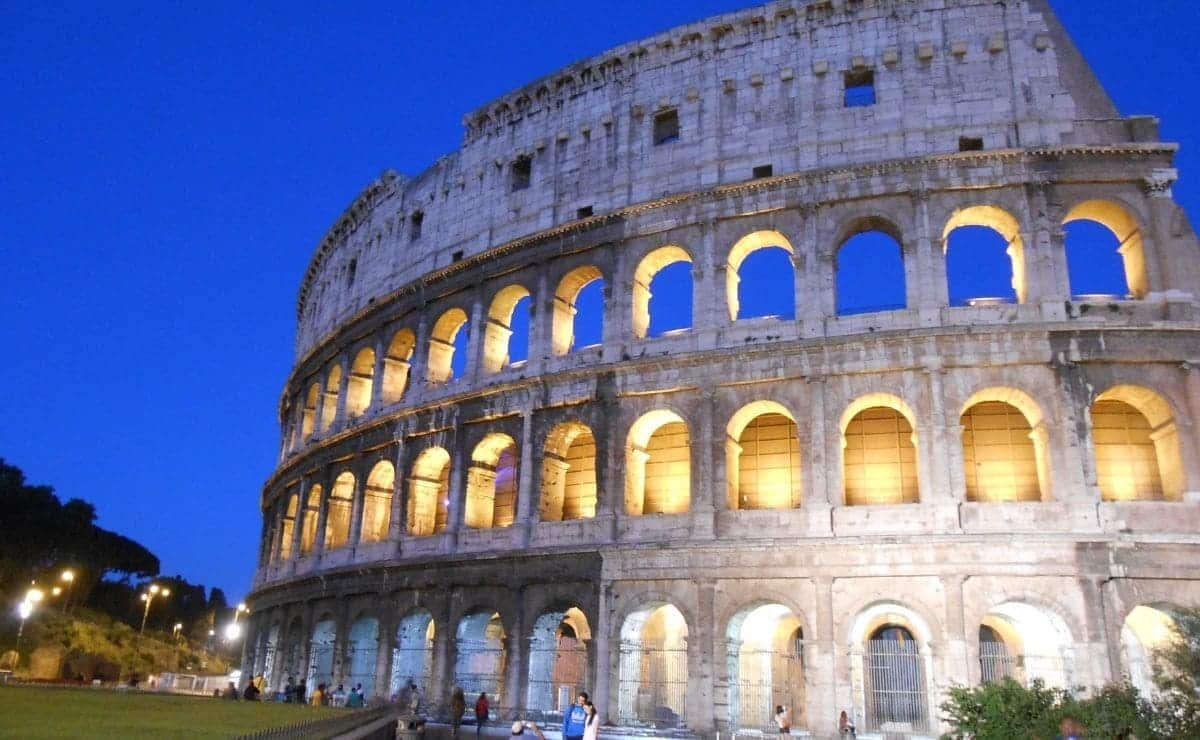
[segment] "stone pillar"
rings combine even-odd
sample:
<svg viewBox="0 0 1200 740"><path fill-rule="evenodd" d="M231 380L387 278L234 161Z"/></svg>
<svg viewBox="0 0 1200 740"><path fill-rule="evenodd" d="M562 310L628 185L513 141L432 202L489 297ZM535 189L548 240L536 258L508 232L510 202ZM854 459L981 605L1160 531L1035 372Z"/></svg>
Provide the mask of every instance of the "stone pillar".
<svg viewBox="0 0 1200 740"><path fill-rule="evenodd" d="M520 589L511 595L511 602L515 607L512 630L505 638L505 656L506 660L504 680L504 692L499 703L510 710L520 710L524 708L527 693L528 657L528 637L524 609L524 605L526 598L525 589Z"/></svg>
<svg viewBox="0 0 1200 740"><path fill-rule="evenodd" d="M374 364L372 372L372 380L371 393L367 413L370 413L380 408L382 404L384 375L386 364L386 353L388 348L384 337L377 337L373 344L374 354Z"/></svg>
<svg viewBox="0 0 1200 740"><path fill-rule="evenodd" d="M463 377L475 384L483 375L484 363L483 359L487 343L485 339L487 332L487 317L486 310L479 295L479 289L475 290L475 297L472 301L468 327L469 335L466 349L468 360L464 370Z"/></svg>
<svg viewBox="0 0 1200 740"><path fill-rule="evenodd" d="M918 312L921 325L932 326L940 323L941 309L949 303L944 245L940 243L929 216L929 192L922 187L912 193L913 214L916 231L913 244L902 245L904 256L907 308Z"/></svg>
<svg viewBox="0 0 1200 740"><path fill-rule="evenodd" d="M347 546L356 549L361 540L361 530L366 491L366 481L369 471L355 476L355 481L351 507L350 524L347 540Z"/></svg>
<svg viewBox="0 0 1200 740"><path fill-rule="evenodd" d="M1196 433L1200 426L1200 359L1186 361L1181 366L1184 382L1188 419L1176 419L1179 432L1179 446L1184 469L1184 501L1200 502L1200 436Z"/></svg>
<svg viewBox="0 0 1200 740"><path fill-rule="evenodd" d="M836 728L837 717L842 708L850 708L851 691L850 684L840 682L849 675L848 668L839 664L833 597L833 579L824 576L814 579L815 595L813 617L814 621L805 637L804 651L806 710L808 729L818 731L822 728Z"/></svg>
<svg viewBox="0 0 1200 740"><path fill-rule="evenodd" d="M830 404L829 382L823 378L820 382L822 390L821 396L824 413L822 424L824 428L824 470L826 474L826 489L828 500L833 507L845 506L844 462L844 437L841 418L843 411L844 399L838 399L836 404Z"/></svg>
<svg viewBox="0 0 1200 740"><path fill-rule="evenodd" d="M1022 222L1031 225L1031 231L1021 234L1025 256L1027 283L1027 303L1039 306L1043 320L1062 320L1066 318L1064 304L1071 296L1065 249L1065 236L1061 225L1050 216L1061 211L1052 185L1044 184L1029 189L1028 209L1022 216Z"/></svg>
<svg viewBox="0 0 1200 740"><path fill-rule="evenodd" d="M717 225L715 221L701 222L700 247L692 265L693 286L692 295L693 313L692 330L698 337L698 349L709 349L716 346L717 328L728 326L732 321L728 316L727 303L719 300L726 291L719 287L717 278L727 278L723 245L717 245ZM734 284L736 292L736 274L734 274Z"/></svg>
<svg viewBox="0 0 1200 740"><path fill-rule="evenodd" d="M539 264L537 274L537 282L530 300L529 339L528 357L526 367L529 374L535 376L542 374L546 361L554 355L553 339L554 295L548 284L547 268L545 264Z"/></svg>
<svg viewBox="0 0 1200 740"><path fill-rule="evenodd" d="M304 518L307 516L306 505L308 490L312 483L311 479L301 476L297 498L297 508L293 523L289 553L289 561L294 563L300 554Z"/></svg>
<svg viewBox="0 0 1200 740"><path fill-rule="evenodd" d="M972 667L970 657L970 646L976 643L975 635L979 626L965 623L963 589L966 578L960 574L943 577L942 582L945 595L945 654L941 671L935 686L936 694L932 698L933 707L940 706L949 687L955 685L973 686L978 684L978 662Z"/></svg>
<svg viewBox="0 0 1200 740"><path fill-rule="evenodd" d="M602 362L607 363L619 362L622 358L626 347L632 336L631 318L632 314L632 274L623 268L626 261L623 252L617 256L604 285L604 312L602 332Z"/></svg>
<svg viewBox="0 0 1200 740"><path fill-rule="evenodd" d="M351 370L351 361L343 362L339 361L339 366L341 369L337 393L335 417L328 431L331 433L336 432L338 427L344 424L347 417L346 410L346 400L348 387L348 383Z"/></svg>
<svg viewBox="0 0 1200 740"><path fill-rule="evenodd" d="M801 332L804 338L824 337L826 317L836 316L836 245L822 243L818 217L818 206L806 208L801 241L797 248L797 254L803 255L803 263L797 263L797 279L804 286L797 292L804 298L797 303L797 319L802 322Z"/></svg>
<svg viewBox="0 0 1200 740"><path fill-rule="evenodd" d="M466 495L467 471L471 464L470 451L465 448L465 434L461 420L456 420L454 443L450 451L451 459L451 470L449 478L449 501L447 509L447 533L449 537L451 550L456 548L458 533L463 525Z"/></svg>
<svg viewBox="0 0 1200 740"><path fill-rule="evenodd" d="M599 607L597 611L597 621L593 633L594 647L593 651L595 658L589 664L593 677L591 683L593 689L594 701L600 714L599 719L603 724L614 724L617 720L619 678L613 648L619 641L619 635L615 632L620 626L613 624L611 585L600 583L599 588Z"/></svg>
<svg viewBox="0 0 1200 740"><path fill-rule="evenodd" d="M686 718L688 727L702 737L707 737L713 734L715 728L714 705L714 671L712 645L714 644L716 627L715 603L715 586L710 582L701 582L697 587L697 624L689 624L688 657L688 689ZM698 639L693 641L690 636L694 631Z"/></svg>
<svg viewBox="0 0 1200 740"><path fill-rule="evenodd" d="M377 643L376 663L374 673L375 696L385 699L390 700L391 696L391 666L393 658L394 644L397 627L397 616L398 612L390 598L385 600L387 607L382 612L382 616L379 621L379 633ZM373 697L367 697L368 701Z"/></svg>
<svg viewBox="0 0 1200 740"><path fill-rule="evenodd" d="M692 537L696 539L712 539L715 535L715 513L723 506L714 499L723 498L723 487L718 484L714 475L714 456L721 454L715 445L714 422L716 399L715 391L707 391L698 397L697 409L699 413L696 424L690 428L696 431L696 438L690 449L693 473L690 477L691 501Z"/></svg>
<svg viewBox="0 0 1200 740"><path fill-rule="evenodd" d="M520 547L527 547L530 541L534 521L533 504L538 493L534 488L534 479L540 477L536 475L534 450L533 417L531 410L522 413L522 427L515 520L514 525L520 529Z"/></svg>
<svg viewBox="0 0 1200 740"><path fill-rule="evenodd" d="M1100 500L1093 454L1089 406L1090 394L1088 381L1079 366L1069 361L1052 363L1058 396L1055 404L1059 412L1061 430L1057 444L1051 444L1051 449L1060 451L1063 462L1062 476L1056 475L1056 480L1068 480L1068 489L1058 492L1058 500L1094 504Z"/></svg>
<svg viewBox="0 0 1200 740"><path fill-rule="evenodd" d="M928 427L923 431L927 436L918 438L918 451L922 452L920 462L930 470L928 474L918 473L922 485L921 502L955 503L963 500L963 489L953 487L954 478L963 479L962 462L961 431L956 439L949 434L944 402L944 372L940 359L932 356L926 359L926 369L930 407ZM918 427L923 426L918 417Z"/></svg>
<svg viewBox="0 0 1200 740"><path fill-rule="evenodd" d="M405 437L403 433L398 433L393 461L395 468L395 472L389 520L388 536L389 542L398 543L406 530L407 520L406 494L404 482L407 478L409 462L407 453L409 448L405 443Z"/></svg>
<svg viewBox="0 0 1200 740"><path fill-rule="evenodd" d="M807 426L808 440L801 440L808 452L810 458L806 461L802 460L803 478L808 484L804 492L803 506L808 510L828 512L829 508L841 504L840 494L831 487L830 481L839 478L828 467L838 462L829 458L829 437L830 432L828 414L826 407L826 383L824 378L807 378L810 412Z"/></svg>
<svg viewBox="0 0 1200 740"><path fill-rule="evenodd" d="M332 491L332 481L329 471L326 471L322 479L321 496L315 535L314 547L312 553L314 557L319 558L325 550L325 543L329 502Z"/></svg>

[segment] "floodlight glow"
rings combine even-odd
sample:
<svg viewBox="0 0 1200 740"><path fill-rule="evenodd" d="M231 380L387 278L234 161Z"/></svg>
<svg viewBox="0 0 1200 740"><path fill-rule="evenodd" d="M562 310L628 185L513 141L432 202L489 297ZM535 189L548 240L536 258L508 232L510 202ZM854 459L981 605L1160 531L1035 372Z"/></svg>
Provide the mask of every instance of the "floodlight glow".
<svg viewBox="0 0 1200 740"><path fill-rule="evenodd" d="M225 628L224 632L225 638L231 641L238 639L241 634L241 626L235 623L231 623Z"/></svg>

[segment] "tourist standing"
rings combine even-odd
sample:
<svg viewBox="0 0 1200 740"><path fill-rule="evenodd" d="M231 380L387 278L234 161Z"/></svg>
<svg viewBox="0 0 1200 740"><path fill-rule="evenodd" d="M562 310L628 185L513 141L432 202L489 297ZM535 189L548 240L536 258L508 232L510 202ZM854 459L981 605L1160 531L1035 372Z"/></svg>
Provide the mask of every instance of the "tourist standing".
<svg viewBox="0 0 1200 740"><path fill-rule="evenodd" d="M587 692L580 692L577 696L575 701L564 713L562 735L565 740L581 740L585 731L586 717L585 704L590 700Z"/></svg>
<svg viewBox="0 0 1200 740"><path fill-rule="evenodd" d="M587 715L583 736L583 740L598 740L598 732L600 723L598 717L598 712L593 703L589 701L585 701L584 708Z"/></svg>
<svg viewBox="0 0 1200 740"><path fill-rule="evenodd" d="M466 708L464 690L456 686L451 697L450 709L451 737L458 738L462 719Z"/></svg>
<svg viewBox="0 0 1200 740"><path fill-rule="evenodd" d="M476 726L476 734L479 738L483 727L489 718L490 703L485 692L481 692L475 704Z"/></svg>
<svg viewBox="0 0 1200 740"><path fill-rule="evenodd" d="M322 706L326 701L326 686L323 682L317 685L316 689L309 698L309 704L312 706Z"/></svg>
<svg viewBox="0 0 1200 740"><path fill-rule="evenodd" d="M846 711L844 709L840 714L838 725L839 736L844 737L857 738L855 725L850 720Z"/></svg>
<svg viewBox="0 0 1200 740"><path fill-rule="evenodd" d="M259 691L252 679L247 684L243 692L242 699L248 701L258 701L259 695Z"/></svg>
<svg viewBox="0 0 1200 740"><path fill-rule="evenodd" d="M777 705L775 709L774 719L778 727L779 735L790 735L791 731L791 725L792 721L790 709Z"/></svg>
<svg viewBox="0 0 1200 740"><path fill-rule="evenodd" d="M329 705L336 707L341 707L345 706L346 698L346 694L342 684L338 684L335 690L331 693Z"/></svg>
<svg viewBox="0 0 1200 740"><path fill-rule="evenodd" d="M364 703L363 696L361 688L361 684L359 684L351 689L346 700L346 706L350 708L361 708Z"/></svg>

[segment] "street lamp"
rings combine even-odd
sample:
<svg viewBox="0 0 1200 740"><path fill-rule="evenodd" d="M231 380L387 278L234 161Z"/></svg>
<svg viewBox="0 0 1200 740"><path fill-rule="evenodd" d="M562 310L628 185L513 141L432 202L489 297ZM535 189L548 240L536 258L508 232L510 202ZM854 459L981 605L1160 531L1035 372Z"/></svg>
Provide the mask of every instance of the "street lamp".
<svg viewBox="0 0 1200 740"><path fill-rule="evenodd" d="M71 569L65 569L60 576L60 578L66 585L66 596L63 605L63 610L67 611L70 605L70 601L75 575Z"/></svg>
<svg viewBox="0 0 1200 740"><path fill-rule="evenodd" d="M172 633L173 637L178 637L183 627L182 623L178 622L174 625Z"/></svg>
<svg viewBox="0 0 1200 740"><path fill-rule="evenodd" d="M141 594L140 599L145 602L145 606L141 626L139 632L139 636L144 633L149 611L155 597L160 596L164 598L170 596L170 590L166 588L161 588L156 584L152 584L146 593Z"/></svg>
<svg viewBox="0 0 1200 740"><path fill-rule="evenodd" d="M32 615L37 604L43 600L45 594L40 589L34 588L30 588L26 593L24 598L18 606L17 612L20 619L20 623L16 641L15 651L17 652L19 663L19 650L25 624L27 619Z"/></svg>

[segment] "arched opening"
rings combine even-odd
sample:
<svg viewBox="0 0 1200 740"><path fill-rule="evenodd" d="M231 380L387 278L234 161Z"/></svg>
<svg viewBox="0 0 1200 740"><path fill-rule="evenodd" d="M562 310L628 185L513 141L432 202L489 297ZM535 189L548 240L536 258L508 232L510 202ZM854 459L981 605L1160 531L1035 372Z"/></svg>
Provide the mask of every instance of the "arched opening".
<svg viewBox="0 0 1200 740"><path fill-rule="evenodd" d="M515 519L517 491L517 469L518 453L515 441L506 434L489 433L475 448L472 454L472 464L468 471L466 502L464 513L464 523L467 527L485 529L506 527L511 525Z"/></svg>
<svg viewBox="0 0 1200 740"><path fill-rule="evenodd" d="M465 359L464 343L469 335L469 331L465 331L468 321L467 313L459 308L452 308L443 313L435 323L429 341L429 347L427 371L427 381L432 385L444 384L462 375L462 363Z"/></svg>
<svg viewBox="0 0 1200 740"><path fill-rule="evenodd" d="M1098 487L1103 501L1124 501L1181 500L1184 485L1178 430L1171 407L1161 396L1146 388L1129 385L1120 385L1109 389L1098 396L1091 409L1092 435Z"/></svg>
<svg viewBox="0 0 1200 740"><path fill-rule="evenodd" d="M270 626L264 643L262 667L259 672L264 677L266 698L274 698L273 689L279 684L275 672L278 662L277 657L281 650L281 625L277 623Z"/></svg>
<svg viewBox="0 0 1200 740"><path fill-rule="evenodd" d="M923 659L920 648L911 631L901 624L885 623L870 633L864 657L866 685L866 728L888 731L922 731L928 726L928 703Z"/></svg>
<svg viewBox="0 0 1200 740"><path fill-rule="evenodd" d="M379 645L379 622L377 618L364 616L355 621L348 632L348 672L346 677L347 689L361 685L363 698L367 700L375 697L375 674Z"/></svg>
<svg viewBox="0 0 1200 740"><path fill-rule="evenodd" d="M805 728L805 683L803 657L803 632L799 618L786 606L772 602L740 611L730 622L727 631L727 657L731 692L729 706L731 727L747 730L762 730L765 734L774 730L774 707L783 706L791 710L793 728Z"/></svg>
<svg viewBox="0 0 1200 740"><path fill-rule="evenodd" d="M866 218L855 222L846 232L835 255L835 275L836 311L839 316L905 309L907 305L906 286L902 240L898 229L888 221L878 218Z"/></svg>
<svg viewBox="0 0 1200 740"><path fill-rule="evenodd" d="M285 561L292 556L292 540L294 536L296 518L298 514L299 502L298 493L292 493L287 499L286 507L284 508L279 530L278 560Z"/></svg>
<svg viewBox="0 0 1200 740"><path fill-rule="evenodd" d="M286 634L278 684L278 689L283 690L287 685L287 681L298 676L302 669L301 656L306 636L301 618L297 615L289 624Z"/></svg>
<svg viewBox="0 0 1200 740"><path fill-rule="evenodd" d="M1071 292L1074 297L1103 296L1118 299L1127 297L1142 298L1149 292L1144 245L1138 221L1128 209L1115 202L1103 200L1089 200L1074 206L1064 217L1065 247Z"/></svg>
<svg viewBox="0 0 1200 740"><path fill-rule="evenodd" d="M389 344L383 363L383 377L381 395L384 404L396 403L402 398L407 387L411 368L411 361L416 342L415 334L409 329L403 328L396 333Z"/></svg>
<svg viewBox="0 0 1200 740"><path fill-rule="evenodd" d="M355 479L352 473L345 471L336 478L328 499L326 517L325 542L324 547L326 551L337 549L346 545L349 539L355 484Z"/></svg>
<svg viewBox="0 0 1200 740"><path fill-rule="evenodd" d="M766 317L795 319L795 290L793 257L794 249L785 236L777 231L764 230L751 233L738 240L731 249L725 266L727 303L731 320Z"/></svg>
<svg viewBox="0 0 1200 740"><path fill-rule="evenodd" d="M960 417L967 501L976 502L1029 502L1042 500L1043 483L1047 480L1043 430L1036 434L1026 414L1017 406L998 400L981 400L968 405Z"/></svg>
<svg viewBox="0 0 1200 740"><path fill-rule="evenodd" d="M390 696L398 700L404 712L411 708L415 691L417 703L427 694L432 673L433 643L435 635L435 624L431 614L423 609L416 609L401 619L396 631L396 646L393 651L390 681Z"/></svg>
<svg viewBox="0 0 1200 740"><path fill-rule="evenodd" d="M555 356L563 356L576 349L600 343L602 335L603 313L604 307L603 294L604 282L602 273L594 266L589 265L576 268L563 277L556 290L553 307L552 330L553 352Z"/></svg>
<svg viewBox="0 0 1200 740"><path fill-rule="evenodd" d="M332 683L336 632L336 624L332 617L327 616L315 624L310 642L308 667L306 683L306 692L309 696L322 683L328 687Z"/></svg>
<svg viewBox="0 0 1200 740"><path fill-rule="evenodd" d="M692 318L692 296L691 255L682 248L677 246L665 246L652 251L643 258L635 271L632 288L632 335L639 339L658 336L690 327Z"/></svg>
<svg viewBox="0 0 1200 740"><path fill-rule="evenodd" d="M751 509L787 509L801 506L802 497L800 449L796 422L790 412L780 404L769 401L756 401L742 408L731 418L726 430L727 505L730 510Z"/></svg>
<svg viewBox="0 0 1200 740"><path fill-rule="evenodd" d="M395 479L394 467L387 461L380 461L373 467L368 476L364 493L362 520L360 542L378 542L387 538L390 524L390 516Z"/></svg>
<svg viewBox="0 0 1200 740"><path fill-rule="evenodd" d="M686 513L690 507L690 444L688 426L680 416L670 410L656 410L643 415L633 424L627 437L625 453L626 467L625 512L632 516L655 514Z"/></svg>
<svg viewBox="0 0 1200 740"><path fill-rule="evenodd" d="M370 405L372 396L375 355L374 350L368 347L360 350L355 356L347 382L346 412L349 418L354 418L363 415Z"/></svg>
<svg viewBox="0 0 1200 740"><path fill-rule="evenodd" d="M319 512L322 502L323 489L318 483L310 488L305 504L301 525L301 531L300 554L305 555L311 553L315 546Z"/></svg>
<svg viewBox="0 0 1200 740"><path fill-rule="evenodd" d="M573 607L545 612L536 619L529 643L529 663L526 709L547 716L561 716L565 708L571 704L579 692L588 690L588 665L587 644L591 639L591 631L586 617L580 609Z"/></svg>
<svg viewBox="0 0 1200 740"><path fill-rule="evenodd" d="M544 452L539 511L539 521L562 521L595 517L597 496L596 475L596 442L590 428L580 422L572 421L556 425L547 436Z"/></svg>
<svg viewBox="0 0 1200 740"><path fill-rule="evenodd" d="M1154 698L1160 693L1155 678L1155 669L1170 670L1158 657L1159 652L1171 648L1184 638L1179 623L1178 611L1174 606L1161 605L1139 605L1130 611L1123 623L1120 635L1124 667L1130 682L1144 698Z"/></svg>
<svg viewBox="0 0 1200 740"><path fill-rule="evenodd" d="M505 688L504 679L507 658L505 647L507 636L499 613L485 610L472 612L460 619L456 633L456 657L454 675L455 685L462 688L467 697L474 698L480 693L487 693L494 708L502 706Z"/></svg>
<svg viewBox="0 0 1200 740"><path fill-rule="evenodd" d="M912 503L919 502L916 436L914 432L911 410L898 398L885 394L871 394L854 402L843 415L843 476L844 498L846 506Z"/></svg>
<svg viewBox="0 0 1200 740"><path fill-rule="evenodd" d="M943 232L943 243L950 305L984 305L998 303L1024 303L1028 294L1023 243L1018 222L1008 212L991 205L978 205L956 211L948 221Z"/></svg>
<svg viewBox="0 0 1200 740"><path fill-rule="evenodd" d="M522 286L514 284L501 289L493 299L489 308L484 334L483 365L484 373L496 373L514 363L524 362L528 356L529 338L530 292Z"/></svg>
<svg viewBox="0 0 1200 740"><path fill-rule="evenodd" d="M618 719L624 725L649 725L659 728L677 728L685 725L688 676L688 660L687 649L688 627L682 613L672 604L655 603L645 606L626 617L620 633L618 689Z"/></svg>
<svg viewBox="0 0 1200 740"><path fill-rule="evenodd" d="M407 509L407 532L411 535L421 536L441 533L446 529L448 517L449 491L449 480L451 463L449 454L443 447L431 447L421 452L413 463L409 484L409 497Z"/></svg>
<svg viewBox="0 0 1200 740"><path fill-rule="evenodd" d="M314 382L309 388L302 413L301 432L302 439L307 440L311 437L315 429L318 399L320 398L320 385Z"/></svg>
<svg viewBox="0 0 1200 740"><path fill-rule="evenodd" d="M321 411L320 428L322 432L328 431L336 418L338 400L342 371L340 365L334 365L330 370L327 378Z"/></svg>
<svg viewBox="0 0 1200 740"><path fill-rule="evenodd" d="M982 682L986 683L1010 678L1024 685L1039 679L1050 687L1071 688L1073 679L1073 640L1065 622L1060 616L1046 609L1023 602L1012 601L1003 603L993 608L985 615L979 628L979 656Z"/></svg>

